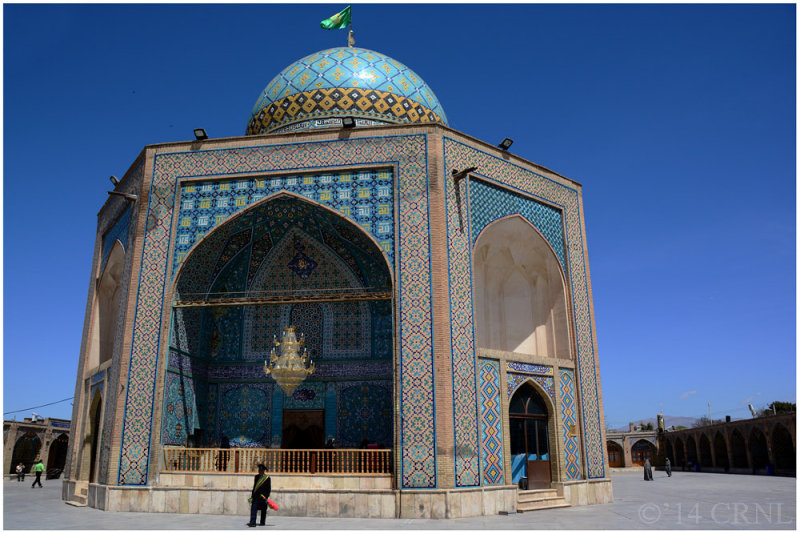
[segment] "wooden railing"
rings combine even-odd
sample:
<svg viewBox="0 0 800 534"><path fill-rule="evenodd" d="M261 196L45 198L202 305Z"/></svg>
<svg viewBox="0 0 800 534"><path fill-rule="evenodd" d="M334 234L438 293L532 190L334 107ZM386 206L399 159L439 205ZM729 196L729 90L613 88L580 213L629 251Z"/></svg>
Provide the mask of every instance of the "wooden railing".
<svg viewBox="0 0 800 534"><path fill-rule="evenodd" d="M268 449L246 448L226 449L204 448L165 447L165 472L228 473L256 473L258 463L263 463L270 474L285 473L310 473L378 475L390 474L392 470L391 449Z"/></svg>

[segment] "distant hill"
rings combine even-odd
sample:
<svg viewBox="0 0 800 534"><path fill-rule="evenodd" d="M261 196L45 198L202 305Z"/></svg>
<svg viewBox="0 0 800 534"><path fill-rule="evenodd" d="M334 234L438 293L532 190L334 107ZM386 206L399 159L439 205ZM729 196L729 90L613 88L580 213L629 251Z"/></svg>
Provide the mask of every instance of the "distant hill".
<svg viewBox="0 0 800 534"><path fill-rule="evenodd" d="M683 426L690 428L700 419L695 417L675 416L665 415L664 420L665 428L669 429L673 426L678 427ZM637 427L648 423L652 423L654 429L657 428L657 420L655 417L643 419L631 422ZM614 430L618 432L627 432L629 429L628 424L623 427Z"/></svg>

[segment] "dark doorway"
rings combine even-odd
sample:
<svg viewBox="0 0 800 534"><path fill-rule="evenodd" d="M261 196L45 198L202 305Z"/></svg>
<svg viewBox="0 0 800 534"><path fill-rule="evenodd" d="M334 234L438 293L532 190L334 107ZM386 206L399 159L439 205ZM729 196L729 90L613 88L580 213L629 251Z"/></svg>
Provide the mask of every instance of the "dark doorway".
<svg viewBox="0 0 800 534"><path fill-rule="evenodd" d="M324 445L324 410L284 410L283 417L282 448L287 449L322 449Z"/></svg>
<svg viewBox="0 0 800 534"><path fill-rule="evenodd" d="M546 405L531 384L523 384L513 396L509 406L509 413L512 465L512 480L518 483L524 469L524 476L527 480L527 489L550 488L551 482L551 476L548 431L548 417Z"/></svg>

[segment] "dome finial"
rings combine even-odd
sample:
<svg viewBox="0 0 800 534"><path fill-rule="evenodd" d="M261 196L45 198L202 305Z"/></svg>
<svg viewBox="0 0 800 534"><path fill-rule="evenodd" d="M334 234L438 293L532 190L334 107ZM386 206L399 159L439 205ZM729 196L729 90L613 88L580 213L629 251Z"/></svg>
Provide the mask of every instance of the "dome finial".
<svg viewBox="0 0 800 534"><path fill-rule="evenodd" d="M355 43L354 36L353 38L354 33L351 27L348 32L348 47L353 47Z"/></svg>

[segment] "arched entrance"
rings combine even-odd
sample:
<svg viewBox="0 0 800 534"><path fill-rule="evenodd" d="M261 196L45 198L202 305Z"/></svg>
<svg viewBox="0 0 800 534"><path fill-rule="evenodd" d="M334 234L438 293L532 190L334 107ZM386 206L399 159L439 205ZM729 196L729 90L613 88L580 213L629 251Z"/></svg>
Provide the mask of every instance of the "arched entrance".
<svg viewBox="0 0 800 534"><path fill-rule="evenodd" d="M722 468L727 472L730 466L728 460L727 447L723 435L717 430L714 437L714 451L715 467Z"/></svg>
<svg viewBox="0 0 800 534"><path fill-rule="evenodd" d="M69 438L67 434L63 433L51 442L48 454L48 459L47 472L49 473L53 470L63 471L66 464L67 453L68 451Z"/></svg>
<svg viewBox="0 0 800 534"><path fill-rule="evenodd" d="M706 434L701 434L699 441L700 451L700 467L712 467L713 463L712 459L711 448L710 442Z"/></svg>
<svg viewBox="0 0 800 534"><path fill-rule="evenodd" d="M624 453L622 447L618 444L612 441L607 441L607 449L610 467L624 467Z"/></svg>
<svg viewBox="0 0 800 534"><path fill-rule="evenodd" d="M698 465L697 450L696 442L694 436L688 436L686 444L686 454L687 466L691 469Z"/></svg>
<svg viewBox="0 0 800 534"><path fill-rule="evenodd" d="M29 472L31 467L36 459L40 456L41 441L33 431L28 431L18 438L13 450L12 457L11 468L10 472L15 473L16 466L21 462L25 465L25 473Z"/></svg>
<svg viewBox="0 0 800 534"><path fill-rule="evenodd" d="M512 462L512 482L517 483L525 477L528 489L547 488L551 487L551 459L548 426L548 407L533 385L529 382L525 382L516 391L509 402L510 451Z"/></svg>
<svg viewBox="0 0 800 534"><path fill-rule="evenodd" d="M676 438L674 444L675 456L674 460L678 466L684 469L686 465L687 459L683 441L681 438Z"/></svg>
<svg viewBox="0 0 800 534"><path fill-rule="evenodd" d="M665 440L665 458L670 460L672 466L675 466L677 462L672 443L670 440Z"/></svg>
<svg viewBox="0 0 800 534"><path fill-rule="evenodd" d="M655 448L652 443L641 438L640 440L636 441L631 448L631 456L633 465L643 466L648 459L652 465L655 454Z"/></svg>
<svg viewBox="0 0 800 534"><path fill-rule="evenodd" d="M744 437L743 436L739 429L734 429L730 438L732 462L732 467L738 469L746 469L748 466L747 455L747 451Z"/></svg>
<svg viewBox="0 0 800 534"><path fill-rule="evenodd" d="M752 461L753 472L765 470L769 461L766 438L760 429L754 427L750 432L749 445Z"/></svg>
<svg viewBox="0 0 800 534"><path fill-rule="evenodd" d="M773 454L775 461L775 471L777 474L794 475L796 471L796 458L791 436L786 427L781 424L777 424L772 432L772 444Z"/></svg>
<svg viewBox="0 0 800 534"><path fill-rule="evenodd" d="M331 437L338 447L355 448L363 444L390 447L394 442L393 415L394 346L391 262L374 238L342 213L299 196L283 192L261 200L225 220L201 239L185 257L176 275L169 364L166 371L162 423L162 444L217 447L225 436L232 447L318 449ZM289 326L294 326L298 339L302 333L315 370L288 396L263 369L276 341Z"/></svg>

